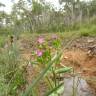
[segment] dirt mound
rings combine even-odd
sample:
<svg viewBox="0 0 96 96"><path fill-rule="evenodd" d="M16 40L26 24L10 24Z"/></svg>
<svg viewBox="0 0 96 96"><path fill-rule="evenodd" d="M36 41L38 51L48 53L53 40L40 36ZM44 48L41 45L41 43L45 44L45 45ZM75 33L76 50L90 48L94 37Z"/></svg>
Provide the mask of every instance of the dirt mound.
<svg viewBox="0 0 96 96"><path fill-rule="evenodd" d="M61 63L63 65L69 66L74 68L74 69L77 74L81 74L84 79L86 79L89 85L96 90L96 38L94 37L95 38L91 37L81 37L83 38L78 38L73 41L69 47L65 50L64 49L64 54L63 59ZM21 49L20 50L22 55L22 59L23 58L26 60L30 60L30 57L32 60L32 50L35 49L33 44L35 43L30 41L25 40L21 40L20 47ZM30 66L26 68L27 76L27 80L30 85L30 81L31 82L33 77L35 77L36 73L34 73L35 71L33 73L33 70ZM42 85L41 83L40 87ZM44 89L46 89L45 86ZM41 94L40 96L42 96Z"/></svg>
<svg viewBox="0 0 96 96"><path fill-rule="evenodd" d="M96 89L96 79L93 78L96 78L96 57L92 56L94 57L90 57L87 53L88 52L85 52L79 49L75 49L73 50L68 50L64 51L64 60L63 58L62 64L64 64L64 65L73 67L76 73L81 73L81 74L84 78L88 80L88 84L89 82L92 86L93 87Z"/></svg>
<svg viewBox="0 0 96 96"><path fill-rule="evenodd" d="M83 50L88 48L90 46L96 46L96 37L82 37L75 39L70 46L71 48L75 46L76 47L84 49Z"/></svg>

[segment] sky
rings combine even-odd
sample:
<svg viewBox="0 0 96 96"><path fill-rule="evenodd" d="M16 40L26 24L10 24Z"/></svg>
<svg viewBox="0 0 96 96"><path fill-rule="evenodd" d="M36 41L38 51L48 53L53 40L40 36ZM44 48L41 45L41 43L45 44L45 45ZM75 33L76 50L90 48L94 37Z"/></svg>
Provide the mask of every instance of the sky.
<svg viewBox="0 0 96 96"><path fill-rule="evenodd" d="M10 13L12 9L12 2L11 1L13 0L0 0L0 2L6 5L6 7L2 8L0 8L0 10L3 10L7 12L8 13ZM52 4L58 8L60 7L58 0L46 0L47 2L51 2L51 4ZM19 0L15 0L15 2L17 1ZM88 0L86 0L86 1L87 1Z"/></svg>
<svg viewBox="0 0 96 96"><path fill-rule="evenodd" d="M5 9L3 10L7 10L5 11L9 13L11 10L12 5L11 0L0 0L0 2L6 5L6 7L4 8L0 8L1 10Z"/></svg>
<svg viewBox="0 0 96 96"><path fill-rule="evenodd" d="M6 7L0 8L0 10L3 10L7 12L8 13L10 13L12 9L12 2L11 1L13 0L0 0L0 2L6 5ZM51 2L51 4L52 4L58 8L60 6L58 0L46 0L47 2ZM19 0L15 0L15 2L17 1Z"/></svg>
<svg viewBox="0 0 96 96"><path fill-rule="evenodd" d="M1 3L5 4L6 7L0 8L0 10L3 10L7 12L8 13L10 13L12 9L12 4L13 6L12 1L13 0L0 0ZM17 1L19 0L14 0Z"/></svg>

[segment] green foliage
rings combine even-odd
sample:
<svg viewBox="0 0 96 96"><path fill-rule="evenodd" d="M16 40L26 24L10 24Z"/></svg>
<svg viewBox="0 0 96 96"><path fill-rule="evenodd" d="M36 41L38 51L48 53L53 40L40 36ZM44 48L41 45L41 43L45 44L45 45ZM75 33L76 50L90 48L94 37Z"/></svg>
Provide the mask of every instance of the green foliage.
<svg viewBox="0 0 96 96"><path fill-rule="evenodd" d="M12 45L14 46L10 46L8 49L4 49L4 53L3 51L0 55L0 78L1 76L0 81L0 86L1 84L0 90L0 94L2 94L2 96L18 96L19 92L17 91L20 91L21 86L23 86L25 82L24 74L24 70L20 68L21 65L19 64L21 64L18 51L15 45Z"/></svg>
<svg viewBox="0 0 96 96"><path fill-rule="evenodd" d="M1 37L0 35L0 47L4 47L5 42L6 40L5 36L3 36Z"/></svg>
<svg viewBox="0 0 96 96"><path fill-rule="evenodd" d="M24 73L25 70L20 70L18 67L18 70L16 72L14 77L10 83L9 87L9 91L8 89L9 93L7 94L11 94L13 96L13 95L16 96L22 92L22 88L25 87L26 80L25 79L24 75L25 71ZM16 91L20 91L21 89L21 92L19 93Z"/></svg>
<svg viewBox="0 0 96 96"><path fill-rule="evenodd" d="M36 79L32 80L32 82L27 89L26 89L24 94L21 95L24 96L28 96L30 93L30 95L34 95L34 96L36 95L35 91L36 92L39 94L41 93L38 93L37 89L39 89L37 85L40 84L40 81L44 82L45 80L46 78L47 82L45 82L48 86L48 89L45 91L49 90L48 93L45 93L45 96L54 96L54 93L57 96L63 92L64 88L62 87L63 85L57 78L56 80L57 76L61 75L66 72L70 72L71 68L66 67L64 68L58 68L57 65L60 64L61 58L62 55L60 50L58 50L62 47L61 46L60 47L61 43L58 38L57 35L54 34L51 39L52 41L53 42L49 42L42 37L39 37L37 40L36 46L37 50L35 55L34 53L34 55L36 59L37 60L32 60L32 62L31 63L35 65L33 66L37 66L36 68L38 67L40 70L40 74L38 74ZM48 44L51 43L51 45ZM35 63L36 61L37 63L37 64ZM52 78L49 77L52 76Z"/></svg>
<svg viewBox="0 0 96 96"><path fill-rule="evenodd" d="M43 8L43 6L39 3L35 1L33 1L32 12L35 14L40 14L42 12Z"/></svg>
<svg viewBox="0 0 96 96"><path fill-rule="evenodd" d="M59 74L62 73L71 72L71 69L73 68L67 67L63 67L65 68L60 68L56 70L55 69L55 73Z"/></svg>
<svg viewBox="0 0 96 96"><path fill-rule="evenodd" d="M58 39L55 40L54 39L52 43L54 47L58 49L59 48L61 47L61 43L59 42L62 42Z"/></svg>
<svg viewBox="0 0 96 96"><path fill-rule="evenodd" d="M5 96L6 88L7 84L5 83L6 81L3 75L3 74L0 73L0 94L1 96Z"/></svg>
<svg viewBox="0 0 96 96"><path fill-rule="evenodd" d="M61 48L61 42L60 39L56 35L53 35L53 37L51 39L53 41L48 43L48 41L46 40L43 37L40 37L40 38L39 37L37 41L38 43L37 44L36 47L37 47L37 50L36 50L36 58L37 58L37 62L41 64L44 64L46 60L46 63L48 63L51 60L52 57L52 54L55 54L52 52L52 50L55 50L56 51L56 50L59 50ZM40 55L39 57L38 55ZM50 44L49 43L50 43ZM50 45L50 46L49 46Z"/></svg>
<svg viewBox="0 0 96 96"><path fill-rule="evenodd" d="M80 36L86 36L84 37L90 36L89 32L88 32L84 30L84 31L80 33Z"/></svg>
<svg viewBox="0 0 96 96"><path fill-rule="evenodd" d="M88 25L81 27L79 31L80 31L80 36L95 36L96 34L96 26L92 24Z"/></svg>
<svg viewBox="0 0 96 96"><path fill-rule="evenodd" d="M36 80L33 81L35 82L32 82L30 86L27 88L25 92L22 96L29 96L27 95L31 93L30 92L33 88L34 87L38 84L36 83L40 83L39 82L50 69L51 67L58 58L60 58L61 54L61 53L57 55L47 64L47 66L41 73L41 75L40 73Z"/></svg>
<svg viewBox="0 0 96 96"><path fill-rule="evenodd" d="M61 90L62 86L64 91L64 86L63 88L64 84L62 83L60 84L47 93L43 96L59 96L57 95L63 93L59 91L63 90L62 89Z"/></svg>
<svg viewBox="0 0 96 96"><path fill-rule="evenodd" d="M40 0L40 2L36 2L39 0L33 0L33 2L30 1L32 0L26 0L30 2L29 3L23 0L19 0L19 2L18 3L14 3L11 14L9 15L5 12L0 10L0 48L3 48L7 40L8 35L10 35L21 36L23 34L28 40L32 41L34 37L40 35L36 33L47 33L47 35L52 35L52 32L61 32L63 33L59 33L60 37L54 36L50 39L48 39L48 41L44 39L44 42L41 37L41 41L37 42L33 41L37 44L33 44L33 45L36 49L37 53L32 51L33 55L32 53L33 58L28 62L31 62L33 68L37 68L36 70L40 72L35 76L38 77L33 79L31 84L26 89L27 90L22 89L23 86L25 88L26 82L25 75L25 71L21 66L23 62L25 65L25 61L21 62L21 60L17 46L18 45L16 42L12 45L9 45L8 48L2 49L3 50L0 49L0 95L3 96L20 96L22 93L22 96L28 96L30 95L37 96L38 92L37 93L38 86L42 80L44 82L48 85L48 88L46 89L48 93L45 93L45 96L59 96L60 92L61 94L63 89L64 91L64 85L62 88L62 84L61 81L56 78L61 78L62 75L67 72L71 72L71 68L67 67L63 67L63 68L57 66L60 64L61 58L62 57L61 50L63 43L65 44L65 41L66 41L73 38L85 36L96 36L96 6L96 2L95 0L91 0L89 3L84 1L76 0L59 0L62 2L60 3L65 2L64 10L62 7L61 9L57 11L52 5L45 2L43 1L45 0ZM0 2L0 7L2 6L4 7L5 5L1 3ZM35 35L30 33L34 32L36 34ZM4 26L4 19L6 24ZM64 42L63 39L65 40Z"/></svg>
<svg viewBox="0 0 96 96"><path fill-rule="evenodd" d="M0 2L0 7L3 7L1 6L5 7L5 5L4 4Z"/></svg>

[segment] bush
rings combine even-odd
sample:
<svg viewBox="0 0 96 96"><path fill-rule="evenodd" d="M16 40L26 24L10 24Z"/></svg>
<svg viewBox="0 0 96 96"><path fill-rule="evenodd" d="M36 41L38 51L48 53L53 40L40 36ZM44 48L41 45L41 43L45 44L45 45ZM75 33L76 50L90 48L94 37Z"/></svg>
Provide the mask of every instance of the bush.
<svg viewBox="0 0 96 96"><path fill-rule="evenodd" d="M89 32L81 32L80 34L81 38L83 36L88 37L86 36L90 36Z"/></svg>

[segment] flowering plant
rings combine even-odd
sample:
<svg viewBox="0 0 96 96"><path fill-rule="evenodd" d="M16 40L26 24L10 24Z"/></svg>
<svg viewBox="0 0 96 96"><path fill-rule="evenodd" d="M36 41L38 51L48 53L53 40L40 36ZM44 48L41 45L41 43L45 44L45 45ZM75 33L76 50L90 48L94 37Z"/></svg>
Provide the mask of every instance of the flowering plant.
<svg viewBox="0 0 96 96"><path fill-rule="evenodd" d="M36 48L37 47L36 52L35 56L36 55L37 62L40 64L44 64L50 61L48 60L51 60L51 51L49 46L48 45L48 44L43 37L39 37L37 40L37 44Z"/></svg>
<svg viewBox="0 0 96 96"><path fill-rule="evenodd" d="M61 48L61 42L57 35L54 34L54 36L53 34L51 38L48 38L51 40L46 40L45 38L40 36L37 40L36 47L35 55L36 57L36 61L40 64L44 64L44 65L50 61L55 53ZM51 42L50 43L50 41L51 41Z"/></svg>
<svg viewBox="0 0 96 96"><path fill-rule="evenodd" d="M39 81L39 84L41 80L43 77L43 79L48 86L48 90L51 90L46 94L44 95L47 96L59 96L59 93L60 95L63 91L61 90L65 88L63 88L64 86L62 82L61 84L60 77L63 74L61 73L67 72L71 69L69 68L61 68L56 64L60 64L61 56L62 58L61 52L58 52L61 50L60 46L61 48L61 43L59 38L55 35L53 35L51 39L52 40L45 40L45 38L41 37L40 36L37 40L36 47L35 56L36 62L39 64L36 64L38 67L40 73L37 77L32 83L31 86L30 85L27 91L26 89L24 96L28 96L28 93L29 95L31 88L32 90L34 86L37 90L36 86ZM43 88L46 89L46 87ZM52 42L47 42L50 41ZM48 75L47 73L48 71ZM35 96L37 96L36 94Z"/></svg>

